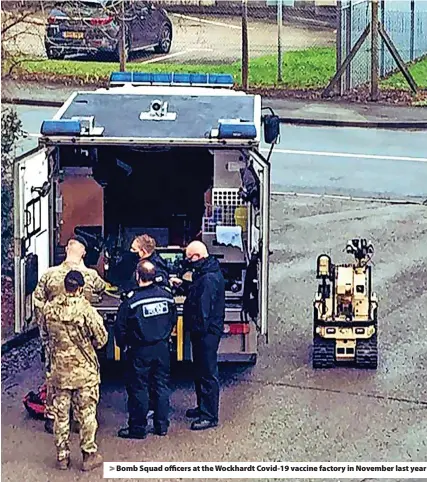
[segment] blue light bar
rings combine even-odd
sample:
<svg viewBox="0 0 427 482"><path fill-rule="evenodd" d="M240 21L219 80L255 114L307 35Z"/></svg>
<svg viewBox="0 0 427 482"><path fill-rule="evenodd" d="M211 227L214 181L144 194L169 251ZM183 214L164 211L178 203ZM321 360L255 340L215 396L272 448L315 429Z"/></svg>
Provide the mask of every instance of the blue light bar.
<svg viewBox="0 0 427 482"><path fill-rule="evenodd" d="M80 121L72 120L46 120L42 123L40 131L42 135L51 136L69 135L72 136L80 136L81 132L81 125Z"/></svg>
<svg viewBox="0 0 427 482"><path fill-rule="evenodd" d="M234 80L232 74L214 74L192 73L156 73L134 72L113 72L110 76L110 86L118 85L123 86L127 84L138 85L152 85L185 86L194 86L231 88L234 84Z"/></svg>
<svg viewBox="0 0 427 482"><path fill-rule="evenodd" d="M219 122L218 137L220 139L255 139L257 136L257 130L255 124L251 122Z"/></svg>

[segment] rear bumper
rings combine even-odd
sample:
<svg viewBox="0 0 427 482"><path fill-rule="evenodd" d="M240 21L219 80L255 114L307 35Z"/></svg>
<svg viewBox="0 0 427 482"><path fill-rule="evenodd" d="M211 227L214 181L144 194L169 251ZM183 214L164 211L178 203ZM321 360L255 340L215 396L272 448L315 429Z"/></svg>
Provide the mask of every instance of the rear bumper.
<svg viewBox="0 0 427 482"><path fill-rule="evenodd" d="M100 39L95 39L87 41L70 41L59 39L51 39L47 38L45 42L45 49L60 54L71 54L103 52L114 52L117 48L118 41L104 38Z"/></svg>

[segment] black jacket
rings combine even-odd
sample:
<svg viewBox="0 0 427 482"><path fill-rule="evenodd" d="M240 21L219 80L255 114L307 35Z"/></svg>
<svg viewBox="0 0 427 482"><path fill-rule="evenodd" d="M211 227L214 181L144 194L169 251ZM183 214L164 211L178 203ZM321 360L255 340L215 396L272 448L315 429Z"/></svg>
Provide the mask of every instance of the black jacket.
<svg viewBox="0 0 427 482"><path fill-rule="evenodd" d="M155 268L155 275L156 277L154 281L157 285L164 287L169 287L169 276L168 267L165 261L155 252L152 255L145 259L153 264ZM123 287L124 291L134 290L138 288L138 284L136 280L136 266L140 260L139 257L134 266L133 271L128 282L124 283Z"/></svg>
<svg viewBox="0 0 427 482"><path fill-rule="evenodd" d="M196 263L191 284L184 305L184 322L187 330L194 333L211 333L221 336L223 332L225 313L225 282L218 260L211 256L203 260Z"/></svg>
<svg viewBox="0 0 427 482"><path fill-rule="evenodd" d="M164 341L168 340L177 321L177 314L174 299L171 292L155 284L146 287L140 287L135 290L128 293L119 308L116 320L115 329L116 342L120 348L129 347L138 347L150 345L160 341Z"/></svg>

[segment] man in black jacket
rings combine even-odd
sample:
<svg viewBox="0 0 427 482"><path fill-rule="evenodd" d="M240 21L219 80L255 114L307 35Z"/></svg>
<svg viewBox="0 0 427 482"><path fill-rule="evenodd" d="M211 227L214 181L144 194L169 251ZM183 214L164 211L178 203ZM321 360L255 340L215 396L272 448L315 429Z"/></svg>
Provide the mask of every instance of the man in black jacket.
<svg viewBox="0 0 427 482"><path fill-rule="evenodd" d="M155 268L155 277L154 282L162 286L169 287L169 276L167 264L156 252L156 241L150 236L146 234L135 237L129 250L136 255L138 255L138 261L142 260L146 260L152 263Z"/></svg>
<svg viewBox="0 0 427 482"><path fill-rule="evenodd" d="M149 408L149 397L150 381L152 385L154 416L154 427L156 434L163 436L167 434L169 423L169 388L170 364L169 339L173 328L177 320L177 314L173 296L169 291L154 283L156 272L154 265L150 261L143 260L137 266L136 277L140 287L127 294L118 311L115 330L115 335L118 346L123 350L127 348L128 370L127 388L129 417L128 427L120 430L118 436L124 438L133 438L142 439L146 437L147 415Z"/></svg>
<svg viewBox="0 0 427 482"><path fill-rule="evenodd" d="M197 407L187 410L187 417L198 419L191 424L191 430L203 430L218 425L219 399L219 388L217 355L220 339L223 332L225 312L225 282L217 259L209 255L206 245L199 241L194 241L186 248L186 258L190 265L193 272L192 282L184 306L184 321L186 328L190 333L195 374L195 388L197 399Z"/></svg>

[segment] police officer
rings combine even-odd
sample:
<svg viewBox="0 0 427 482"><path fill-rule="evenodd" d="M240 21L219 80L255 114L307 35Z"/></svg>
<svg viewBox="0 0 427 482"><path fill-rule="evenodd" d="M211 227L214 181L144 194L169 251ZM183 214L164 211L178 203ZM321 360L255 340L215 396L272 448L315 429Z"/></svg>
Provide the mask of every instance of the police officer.
<svg viewBox="0 0 427 482"><path fill-rule="evenodd" d="M146 438L147 415L149 408L149 401L150 381L152 385L154 416L154 428L157 435L163 436L167 434L169 423L169 388L170 364L169 339L173 328L177 320L177 314L173 296L169 291L154 283L156 276L156 269L151 262L143 260L137 266L136 277L139 287L133 291L129 292L119 308L116 321L115 334L117 343L122 350L126 350L129 365L127 385L129 419L128 427L120 429L118 433L119 437L141 439Z"/></svg>
<svg viewBox="0 0 427 482"><path fill-rule="evenodd" d="M138 256L138 261L146 260L152 263L155 268L155 277L154 282L159 285L165 287L169 287L169 274L167 265L163 259L156 253L156 242L153 238L146 234L144 234L136 237L133 241L130 248L130 252ZM131 287L138 287L135 284ZM133 277L133 281L135 281L135 277Z"/></svg>
<svg viewBox="0 0 427 482"><path fill-rule="evenodd" d="M35 314L36 322L40 328L43 316L42 314L45 303L52 300L57 296L65 293L64 284L64 279L68 272L72 270L78 270L83 274L85 281L85 285L83 291L86 298L90 301L92 297L93 293L102 293L106 287L104 280L100 277L96 270L88 268L84 264L83 259L86 254L87 244L86 240L80 236L73 236L68 242L66 248L66 258L60 265L49 268L42 276L38 283L34 293ZM51 400L51 393L49 389L49 378L50 360L48 344L48 340L41 336L42 348L44 352L44 356L46 373L46 385L47 389L45 415L46 420L45 425L45 430L49 433L53 433L53 416Z"/></svg>
<svg viewBox="0 0 427 482"><path fill-rule="evenodd" d="M217 355L220 339L223 331L225 312L225 282L217 259L209 255L206 245L199 241L194 241L186 248L186 259L193 271L192 280L184 305L184 321L186 328L190 333L195 374L195 388L197 400L197 407L187 410L186 414L188 418L197 418L191 425L191 430L204 430L218 425L219 400L219 388Z"/></svg>
<svg viewBox="0 0 427 482"><path fill-rule="evenodd" d="M96 416L99 395L100 373L98 359L95 349L100 349L107 343L108 335L101 317L84 296L83 291L85 284L83 275L80 271L71 270L66 274L64 282L65 294L60 294L44 305L41 327L42 336L48 339L51 364L49 384L52 390L52 401L54 409L54 435L57 452L57 467L62 470L66 470L70 463L69 437L70 433L70 409L72 405L74 415L80 425L80 446L83 457L83 470L88 471L103 464L95 439L98 426Z"/></svg>

